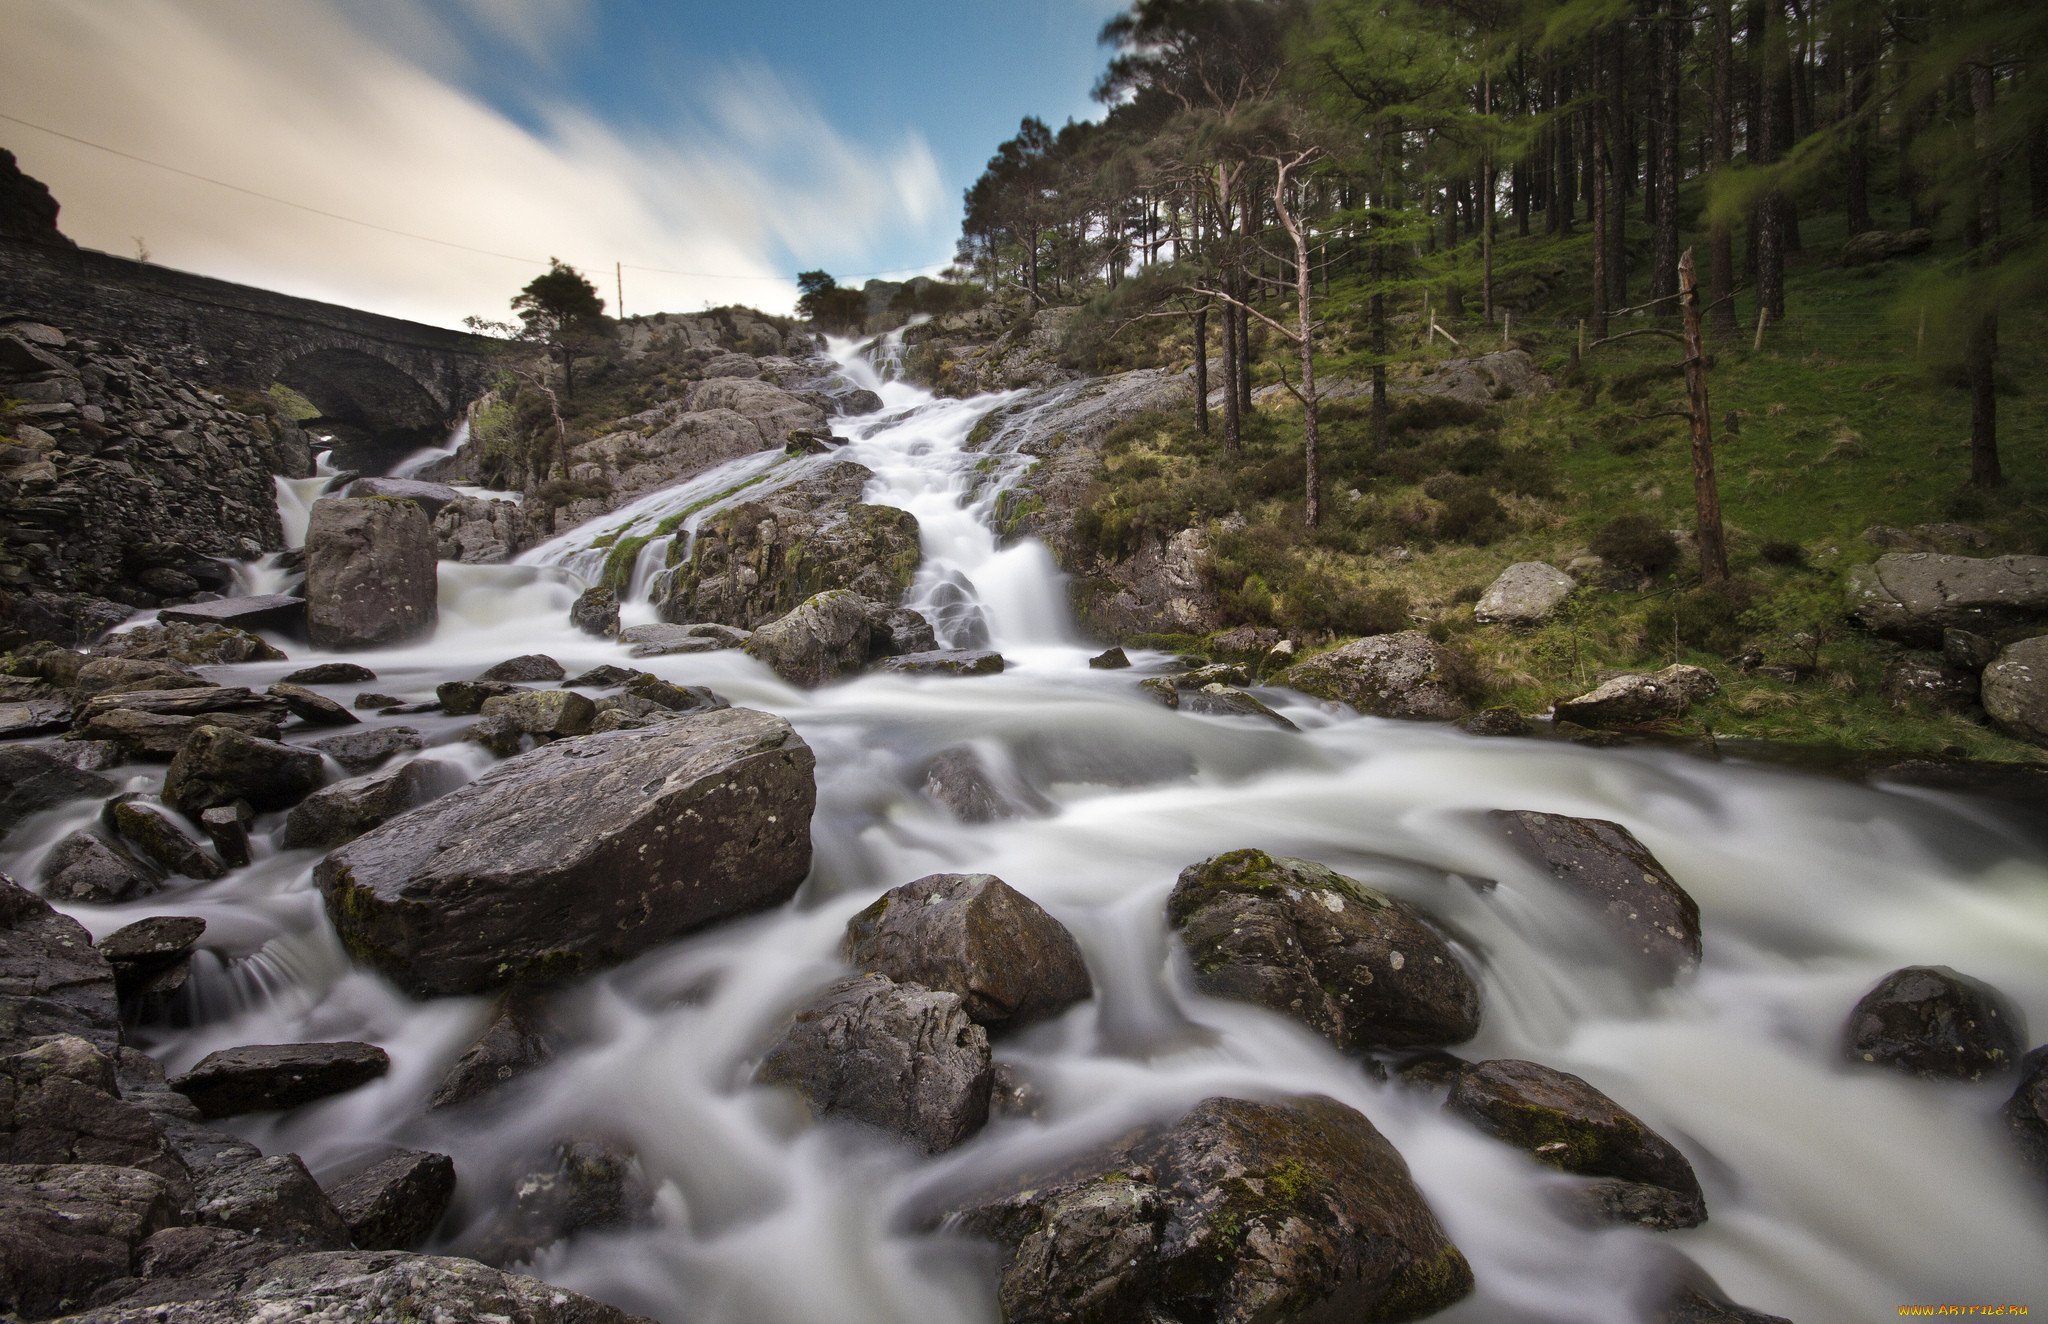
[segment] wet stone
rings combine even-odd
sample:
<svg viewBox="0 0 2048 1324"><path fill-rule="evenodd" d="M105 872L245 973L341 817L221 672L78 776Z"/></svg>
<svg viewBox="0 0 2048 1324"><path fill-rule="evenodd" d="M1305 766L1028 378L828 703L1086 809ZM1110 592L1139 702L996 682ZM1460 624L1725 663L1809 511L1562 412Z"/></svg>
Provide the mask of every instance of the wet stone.
<svg viewBox="0 0 2048 1324"><path fill-rule="evenodd" d="M378 675L368 667L348 662L327 662L313 665L294 671L281 678L281 683L303 686L326 684L347 684L374 681Z"/></svg>
<svg viewBox="0 0 2048 1324"><path fill-rule="evenodd" d="M164 883L161 871L140 862L93 830L83 829L69 834L52 849L42 866L41 881L45 895L57 900L98 904L111 904L134 900L160 890Z"/></svg>
<svg viewBox="0 0 2048 1324"><path fill-rule="evenodd" d="M284 810L308 795L325 778L321 757L313 751L219 727L200 726L181 747L167 772L162 793L165 803L194 818L206 809L243 801L258 811Z"/></svg>
<svg viewBox="0 0 2048 1324"><path fill-rule="evenodd" d="M403 1150L353 1174L328 1192L347 1227L354 1246L361 1250L414 1250L427 1241L449 1205L455 1189L456 1172L453 1160L444 1154Z"/></svg>
<svg viewBox="0 0 2048 1324"><path fill-rule="evenodd" d="M102 821L147 860L168 872L202 880L212 880L225 876L225 866L185 833L165 810L142 801L131 793L108 801L102 812Z"/></svg>
<svg viewBox="0 0 2048 1324"><path fill-rule="evenodd" d="M125 926L111 934L97 946L113 968L117 988L124 997L135 991L144 980L188 958L207 927L205 919L188 916L154 916Z"/></svg>
<svg viewBox="0 0 2048 1324"><path fill-rule="evenodd" d="M217 1051L206 1056L188 1072L169 1081L171 1088L191 1099L205 1118L219 1118L251 1112L291 1108L355 1088L388 1072L390 1059L383 1049L365 1043L339 1042L335 1043L257 1045Z"/></svg>
<svg viewBox="0 0 2048 1324"><path fill-rule="evenodd" d="M417 729L407 726L382 726L309 742L308 747L334 759L346 771L353 774L371 771L398 754L424 749L425 739Z"/></svg>
<svg viewBox="0 0 2048 1324"><path fill-rule="evenodd" d="M1847 1022L1844 1051L1849 1061L1892 1068L1928 1079L1974 1080L2011 1068L2022 1052L2024 1027L2015 1007L1992 987L1947 967L1906 967L1888 974L1856 1004Z"/></svg>
<svg viewBox="0 0 2048 1324"><path fill-rule="evenodd" d="M1125 651L1120 647L1112 647L1088 659L1088 665L1095 669L1121 669L1131 665Z"/></svg>
<svg viewBox="0 0 2048 1324"><path fill-rule="evenodd" d="M287 818L281 844L287 849L330 848L352 839L403 812L427 802L442 789L438 764L413 760L396 767L352 777L320 789L292 808Z"/></svg>
<svg viewBox="0 0 2048 1324"><path fill-rule="evenodd" d="M551 1041L553 1030L540 1000L528 994L514 993L501 998L485 1028L448 1071L435 1090L429 1106L434 1109L456 1106L481 1097L508 1081L547 1063L553 1056Z"/></svg>
<svg viewBox="0 0 2048 1324"><path fill-rule="evenodd" d="M1648 977L1667 986L1698 967L1702 951L1699 906L1628 829L1610 821L1526 811L1495 811L1491 817L1525 856L1545 866L1562 886L1598 913Z"/></svg>
<svg viewBox="0 0 2048 1324"><path fill-rule="evenodd" d="M311 725L330 726L347 726L359 724L359 720L349 710L333 700L298 685L279 682L268 687L267 693L283 701L294 716Z"/></svg>
<svg viewBox="0 0 2048 1324"><path fill-rule="evenodd" d="M487 669L475 678L480 681L524 682L531 681L562 681L567 674L562 665L553 658L540 654L528 654L505 660Z"/></svg>
<svg viewBox="0 0 2048 1324"><path fill-rule="evenodd" d="M484 703L491 698L514 695L525 692L521 687L509 681L447 681L436 688L436 696L441 709L449 715L460 716L473 715L480 712Z"/></svg>
<svg viewBox="0 0 2048 1324"><path fill-rule="evenodd" d="M243 800L228 805L216 806L203 810L199 817L200 827L224 863L231 868L245 867L251 861L248 827L254 816L254 810Z"/></svg>

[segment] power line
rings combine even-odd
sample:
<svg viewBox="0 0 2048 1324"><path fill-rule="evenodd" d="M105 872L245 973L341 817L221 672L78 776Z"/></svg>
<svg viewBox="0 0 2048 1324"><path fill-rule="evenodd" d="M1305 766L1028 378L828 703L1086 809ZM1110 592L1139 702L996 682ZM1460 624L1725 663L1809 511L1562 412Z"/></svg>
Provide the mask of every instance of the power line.
<svg viewBox="0 0 2048 1324"><path fill-rule="evenodd" d="M548 261L489 250L462 243L403 230L327 210L163 163L0 112L1 120L133 162L241 194L379 232L462 251L538 267L550 266ZM624 269L696 279L723 280L794 281L795 276L692 272L620 262ZM883 271L848 274L845 280L921 272L938 263Z"/></svg>

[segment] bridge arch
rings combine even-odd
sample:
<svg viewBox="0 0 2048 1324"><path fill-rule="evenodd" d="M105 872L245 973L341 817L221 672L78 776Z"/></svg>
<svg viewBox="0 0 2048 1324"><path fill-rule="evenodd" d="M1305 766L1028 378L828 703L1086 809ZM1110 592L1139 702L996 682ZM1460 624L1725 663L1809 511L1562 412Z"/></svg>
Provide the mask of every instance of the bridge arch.
<svg viewBox="0 0 2048 1324"><path fill-rule="evenodd" d="M346 344L296 345L279 355L272 380L295 391L319 410L319 418L308 422L308 429L331 436L335 467L380 473L421 447L441 443L452 412L459 411L407 369L366 347Z"/></svg>

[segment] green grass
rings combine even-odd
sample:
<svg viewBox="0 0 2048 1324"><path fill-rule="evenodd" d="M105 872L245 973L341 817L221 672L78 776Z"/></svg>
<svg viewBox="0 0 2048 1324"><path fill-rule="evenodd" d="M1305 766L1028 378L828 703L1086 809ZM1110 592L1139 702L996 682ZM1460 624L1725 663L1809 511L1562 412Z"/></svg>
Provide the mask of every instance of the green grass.
<svg viewBox="0 0 2048 1324"><path fill-rule="evenodd" d="M1301 524L1300 408L1289 399L1259 408L1238 458L1196 435L1188 418L1147 417L1113 434L1097 488L1076 526L1083 542L1109 558L1189 524L1242 516L1239 532L1216 531L1213 578L1232 621L1276 626L1311 644L1412 623L1473 653L1485 699L1532 711L1593 685L1606 672L1686 661L1712 667L1725 689L1686 718L1684 733L2038 761L2042 753L1964 717L1930 709L1894 710L1876 691L1894 649L1845 623L1847 570L1880 554L1863 530L1957 520L1985 530L1996 553L2048 550L2048 416L2037 400L2048 380L2048 311L2008 313L2001 328L2000 446L2007 486L1989 494L1967 487L1969 408L1951 346L1923 328L1899 297L1917 269L1945 254L1850 271L1827 263L1843 237L1839 219L1806 220L1806 252L1788 272L1788 318L1753 349L1754 307L1745 290L1736 297L1741 334L1709 343L1709 381L1721 502L1737 589L1725 600L1700 593L1691 561L1642 589L1584 587L1558 621L1525 633L1473 623L1470 604L1503 567L1526 559L1566 566L1616 514L1639 512L1666 529L1693 528L1693 482L1678 345L1651 335L1596 346L1570 371L1581 309L1560 297L1581 290L1587 240L1506 239L1500 247L1505 289L1560 295L1514 316L1514 338L1559 385L1544 398L1498 404L1481 417L1401 417L1384 447L1371 438L1363 400L1324 406L1324 527ZM1319 308L1327 328L1323 381L1365 373L1363 303L1340 279ZM1448 325L1466 348L1419 347L1412 319L1393 327L1396 381L1426 361L1501 348L1501 331L1484 326L1468 290L1465 319ZM1743 673L1730 660L1747 649L1814 672L1796 684ZM1255 381L1293 372L1291 344L1255 336ZM1185 353L1185 338L1148 331L1144 348L1168 362Z"/></svg>

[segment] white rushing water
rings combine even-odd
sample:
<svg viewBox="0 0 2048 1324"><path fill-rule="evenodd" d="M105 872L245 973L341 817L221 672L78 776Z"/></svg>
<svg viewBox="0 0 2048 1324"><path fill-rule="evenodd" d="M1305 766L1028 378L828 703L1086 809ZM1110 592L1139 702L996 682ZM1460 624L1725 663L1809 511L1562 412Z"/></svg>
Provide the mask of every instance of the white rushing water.
<svg viewBox="0 0 2048 1324"><path fill-rule="evenodd" d="M324 1103L234 1126L269 1152L297 1151L321 1177L396 1146L453 1154L461 1186L438 1246L463 1251L516 1177L559 1136L606 1135L631 1145L660 1194L650 1225L578 1236L543 1253L535 1273L666 1321L993 1321L993 1279L986 1250L917 1229L916 1211L978 1177L1017 1171L1218 1094L1324 1093L1361 1109L1395 1144L1477 1276L1477 1293L1442 1320L1634 1321L1631 1292L1660 1245L1684 1250L1740 1302L1809 1323L1893 1317L1902 1302L2048 1301L2043 1209L1995 1119L2012 1081L1937 1086L1838 1063L1846 1011L1887 970L1943 963L1990 982L2048 1026L2048 855L2041 835L1971 801L1648 749L1599 750L1342 715L1280 690L1261 693L1303 728L1171 712L1137 693L1135 680L1167 659L1141 656L1135 672L1091 672L1042 546L999 546L986 525L995 490L1023 461L961 449L976 420L1014 396L944 401L854 363L885 410L837 423L875 477L867 496L918 515L927 560L911 596L945 618L950 643L985 635L1012 663L1002 675L960 679L876 675L801 693L737 651L631 663L788 717L817 752L816 868L793 904L691 936L567 991L556 1008L567 1042L556 1061L458 1114L427 1114L427 1096L488 1015L482 997L413 1002L348 963L309 880L316 852L278 850L268 815L252 867L131 906L66 908L99 936L148 913L197 913L211 926L186 1029L160 1031L149 1045L173 1072L233 1044L362 1038L390 1050L390 1077ZM1438 917L1484 985L1484 1027L1461 1057L1525 1057L1584 1076L1685 1150L1704 1182L1711 1221L1681 1234L1575 1227L1545 1201L1556 1176L1440 1112L1435 1097L1382 1082L1285 1017L1196 994L1163 917L1177 872L1215 852L1247 846L1311 857L1416 903ZM888 888L937 870L997 873L1074 931L1097 984L1094 999L996 1046L1044 1095L1040 1117L1000 1119L958 1150L932 1160L855 1125L804 1125L786 1095L745 1084L764 1039L788 1009L842 970L834 953L847 918ZM344 703L360 687L415 699L517 652L548 652L574 671L625 655L568 627L567 606L608 554L591 539L676 523L641 549L632 593L643 599L670 537L687 537L705 511L805 470L769 451L650 497L503 567L441 566L442 624L428 643L349 657L378 671L374 685L322 687ZM1700 903L1707 955L1697 980L1645 993L1541 872L1506 848L1482 817L1498 807L1612 818L1637 834ZM1049 806L1042 816L959 824L921 793L926 763L962 744ZM0 848L0 869L31 880L50 844L97 808L86 804L35 819ZM469 719L400 718L427 733L426 757L472 776L487 759L456 736ZM263 684L320 656L289 645L293 661L220 669L238 683ZM135 788L152 787L159 770L130 768Z"/></svg>

